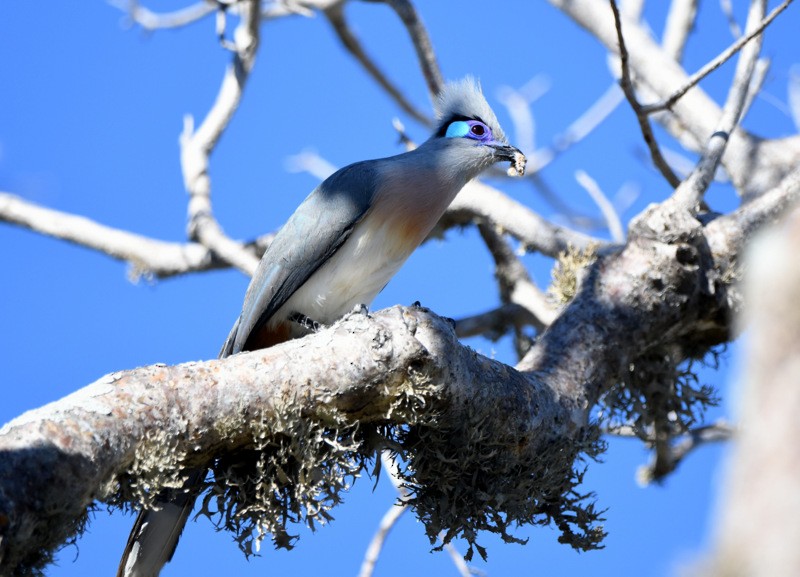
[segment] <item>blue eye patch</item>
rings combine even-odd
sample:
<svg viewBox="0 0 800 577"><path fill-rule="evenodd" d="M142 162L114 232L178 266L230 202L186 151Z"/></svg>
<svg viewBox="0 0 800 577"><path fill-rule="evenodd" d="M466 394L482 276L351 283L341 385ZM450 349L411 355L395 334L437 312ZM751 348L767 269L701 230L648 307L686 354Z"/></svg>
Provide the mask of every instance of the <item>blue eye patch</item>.
<svg viewBox="0 0 800 577"><path fill-rule="evenodd" d="M465 121L455 121L450 123L446 131L445 136L449 138L462 137L467 135L470 129L469 124Z"/></svg>

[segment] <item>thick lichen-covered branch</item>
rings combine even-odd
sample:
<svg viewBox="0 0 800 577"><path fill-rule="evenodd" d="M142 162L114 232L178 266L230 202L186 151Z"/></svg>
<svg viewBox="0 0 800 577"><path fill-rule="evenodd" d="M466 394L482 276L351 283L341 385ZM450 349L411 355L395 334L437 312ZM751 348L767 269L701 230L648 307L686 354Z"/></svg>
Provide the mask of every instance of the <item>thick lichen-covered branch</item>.
<svg viewBox="0 0 800 577"><path fill-rule="evenodd" d="M0 557L5 566L29 569L44 566L54 550L78 530L92 502L148 504L154 491L179 485L183 469L209 465L215 476L206 482L215 488L204 501L204 510L234 532L247 551L268 532L284 547L293 542L286 522L325 523L340 494L377 450L389 447L409 465L404 474L414 494L410 502L433 535L444 529L449 539L460 534L477 547L477 529L496 531L510 539L512 525L531 519L556 522L574 547L593 547L602 535L589 499L577 499L573 490L580 472L573 465L583 452L596 450L595 438L578 401L551 389L544 381L486 358L459 343L449 323L421 309L393 308L370 317L358 313L311 337L221 361L148 367L112 374L62 400L25 414L0 429L0 511L7 522L0 524ZM459 459L441 462L437 456L450 452L452 430L468 425L475 442L494 438L493 456L464 447ZM469 500L463 497L476 488L492 491L508 485L513 471L525 492L506 488L487 499ZM449 489L438 485L435 497L426 485L444 475L450 480ZM57 495L46 489L54 484L64 488ZM503 419L495 413L503 406Z"/></svg>

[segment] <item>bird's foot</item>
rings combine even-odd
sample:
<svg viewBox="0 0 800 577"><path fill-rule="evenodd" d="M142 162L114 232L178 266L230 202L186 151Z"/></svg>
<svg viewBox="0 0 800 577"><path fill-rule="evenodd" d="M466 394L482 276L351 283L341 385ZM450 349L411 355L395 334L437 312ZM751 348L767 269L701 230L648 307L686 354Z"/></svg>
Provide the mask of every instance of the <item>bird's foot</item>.
<svg viewBox="0 0 800 577"><path fill-rule="evenodd" d="M311 332L317 332L325 326L316 321L301 313L294 312L289 316L289 320L298 324L307 330Z"/></svg>
<svg viewBox="0 0 800 577"><path fill-rule="evenodd" d="M369 312L368 308L365 304L361 303L355 305L351 312L351 314L358 314L366 316L369 316Z"/></svg>

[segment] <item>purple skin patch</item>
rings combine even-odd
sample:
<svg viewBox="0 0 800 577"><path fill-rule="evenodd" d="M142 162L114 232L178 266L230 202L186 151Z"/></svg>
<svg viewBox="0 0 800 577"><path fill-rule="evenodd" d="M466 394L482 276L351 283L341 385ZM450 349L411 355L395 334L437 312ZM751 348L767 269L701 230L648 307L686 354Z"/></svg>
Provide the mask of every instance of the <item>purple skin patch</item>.
<svg viewBox="0 0 800 577"><path fill-rule="evenodd" d="M490 128L483 123L477 120L461 120L450 123L448 127L445 136L450 138L459 137L465 137L476 140L482 143L486 143L493 142L493 136Z"/></svg>

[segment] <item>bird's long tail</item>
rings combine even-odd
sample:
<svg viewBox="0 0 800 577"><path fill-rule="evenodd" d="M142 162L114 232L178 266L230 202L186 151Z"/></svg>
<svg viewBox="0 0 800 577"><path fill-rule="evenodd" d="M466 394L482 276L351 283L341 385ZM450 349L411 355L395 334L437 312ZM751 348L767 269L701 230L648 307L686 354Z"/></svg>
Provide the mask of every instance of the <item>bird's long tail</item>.
<svg viewBox="0 0 800 577"><path fill-rule="evenodd" d="M171 560L184 527L192 510L197 494L197 490L205 475L204 469L190 472L184 486L184 490L176 495L174 492L166 492L156 500L156 509L145 510L140 512L128 539L117 573L117 577L157 577L165 564Z"/></svg>

